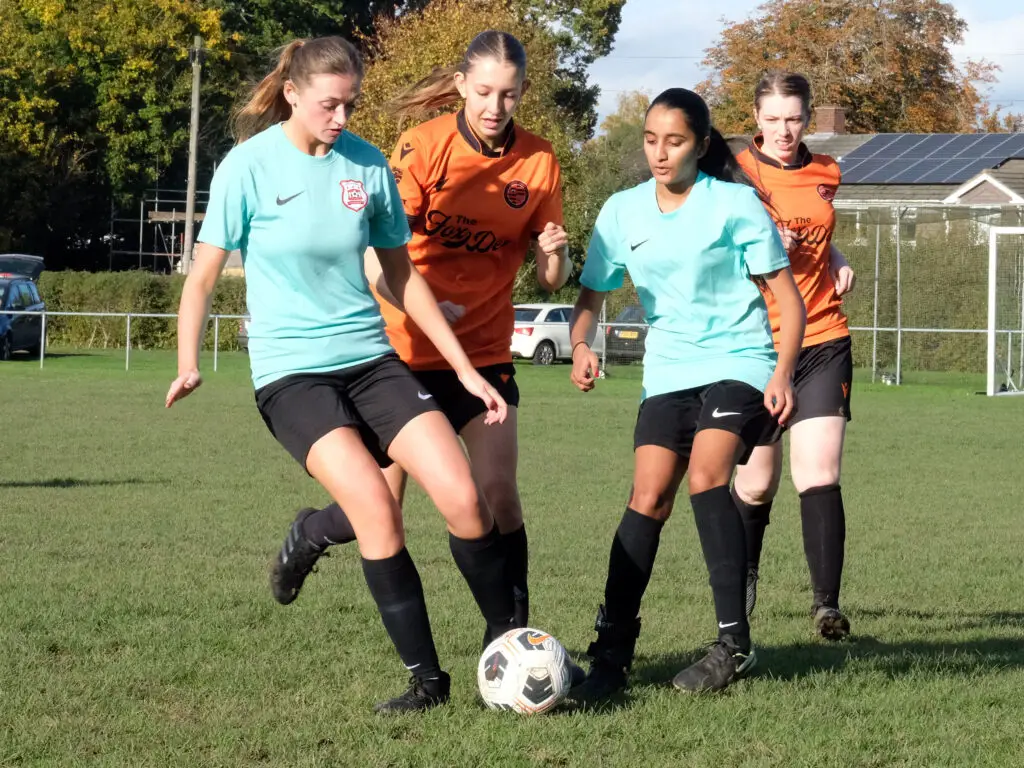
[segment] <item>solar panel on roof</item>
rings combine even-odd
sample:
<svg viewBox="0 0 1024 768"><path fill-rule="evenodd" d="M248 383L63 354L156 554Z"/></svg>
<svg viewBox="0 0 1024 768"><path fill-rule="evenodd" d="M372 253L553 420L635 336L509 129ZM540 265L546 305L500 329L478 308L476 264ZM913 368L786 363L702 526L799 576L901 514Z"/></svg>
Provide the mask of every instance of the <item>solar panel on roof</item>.
<svg viewBox="0 0 1024 768"><path fill-rule="evenodd" d="M1005 159L1016 156L1024 157L1024 134L882 134L872 138L839 160L845 183L949 184L963 183L984 169L993 167Z"/></svg>

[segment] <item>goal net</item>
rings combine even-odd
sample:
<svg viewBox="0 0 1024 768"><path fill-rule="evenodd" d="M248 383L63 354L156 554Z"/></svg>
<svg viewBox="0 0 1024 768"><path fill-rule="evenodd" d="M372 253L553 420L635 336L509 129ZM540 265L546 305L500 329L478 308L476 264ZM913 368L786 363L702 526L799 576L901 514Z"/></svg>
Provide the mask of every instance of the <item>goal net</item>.
<svg viewBox="0 0 1024 768"><path fill-rule="evenodd" d="M1024 394L1024 227L994 227L990 229L989 250L987 353L987 392L989 396L1005 394Z"/></svg>

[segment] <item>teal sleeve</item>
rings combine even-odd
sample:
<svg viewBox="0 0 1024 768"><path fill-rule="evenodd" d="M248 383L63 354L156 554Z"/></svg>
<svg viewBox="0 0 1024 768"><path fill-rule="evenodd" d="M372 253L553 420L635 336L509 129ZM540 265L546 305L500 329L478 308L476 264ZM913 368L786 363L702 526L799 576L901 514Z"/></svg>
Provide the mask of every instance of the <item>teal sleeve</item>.
<svg viewBox="0 0 1024 768"><path fill-rule="evenodd" d="M396 248L408 243L411 237L408 221L392 171L384 163L380 169L380 182L377 186L369 232L369 246L376 248Z"/></svg>
<svg viewBox="0 0 1024 768"><path fill-rule="evenodd" d="M622 287L624 280L625 262L622 250L614 201L613 196L603 206L596 221L589 245L586 259L580 279L582 285L596 292L607 292Z"/></svg>
<svg viewBox="0 0 1024 768"><path fill-rule="evenodd" d="M767 274L789 266L789 260L775 224L753 189L748 187L742 187L737 192L730 218L731 231L734 243L743 252L743 262L746 266L750 275L758 275Z"/></svg>
<svg viewBox="0 0 1024 768"><path fill-rule="evenodd" d="M210 187L208 204L197 241L228 251L233 251L240 248L245 239L251 219L250 206L246 193L248 173L248 169L244 161L233 149L217 168Z"/></svg>

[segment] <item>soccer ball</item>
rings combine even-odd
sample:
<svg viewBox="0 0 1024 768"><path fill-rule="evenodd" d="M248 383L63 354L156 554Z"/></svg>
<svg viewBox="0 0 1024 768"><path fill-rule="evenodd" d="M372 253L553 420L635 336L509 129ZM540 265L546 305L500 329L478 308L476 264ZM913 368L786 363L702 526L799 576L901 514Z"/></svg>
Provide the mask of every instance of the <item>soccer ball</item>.
<svg viewBox="0 0 1024 768"><path fill-rule="evenodd" d="M565 698L571 686L571 674L568 655L562 645L550 634L534 628L521 628L508 631L491 642L481 656L478 666L478 687L483 700L490 709L514 711L523 714L539 714L552 708Z"/></svg>

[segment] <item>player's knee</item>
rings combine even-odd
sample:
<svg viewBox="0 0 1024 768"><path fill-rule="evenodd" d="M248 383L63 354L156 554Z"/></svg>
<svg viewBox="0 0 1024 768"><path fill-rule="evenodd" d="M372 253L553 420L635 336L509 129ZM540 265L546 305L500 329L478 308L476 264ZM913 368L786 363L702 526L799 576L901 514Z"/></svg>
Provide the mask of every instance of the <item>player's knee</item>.
<svg viewBox="0 0 1024 768"><path fill-rule="evenodd" d="M737 474L734 484L735 491L738 497L745 503L752 506L762 505L772 501L777 493L779 486L779 479L770 475L749 477Z"/></svg>
<svg viewBox="0 0 1024 768"><path fill-rule="evenodd" d="M478 535L483 535L490 526L489 517L474 483L468 479L460 482L454 482L439 491L433 501L441 512L453 533L463 538L471 538L473 533L479 531ZM465 535L458 532L463 531Z"/></svg>
<svg viewBox="0 0 1024 768"><path fill-rule="evenodd" d="M483 482L480 488L487 506L502 532L509 532L515 530L522 525L523 519L517 484L514 479L498 478Z"/></svg>
<svg viewBox="0 0 1024 768"><path fill-rule="evenodd" d="M637 487L632 490L629 506L638 513L662 521L667 520L671 514L674 502L674 497L670 495L667 489Z"/></svg>
<svg viewBox="0 0 1024 768"><path fill-rule="evenodd" d="M728 485L731 472L718 467L691 466L689 472L689 489L690 495L702 493L717 487Z"/></svg>
<svg viewBox="0 0 1024 768"><path fill-rule="evenodd" d="M793 466L791 472L795 489L800 493L811 488L821 487L840 484L840 468L838 463L824 462L815 462L808 465L798 466Z"/></svg>

